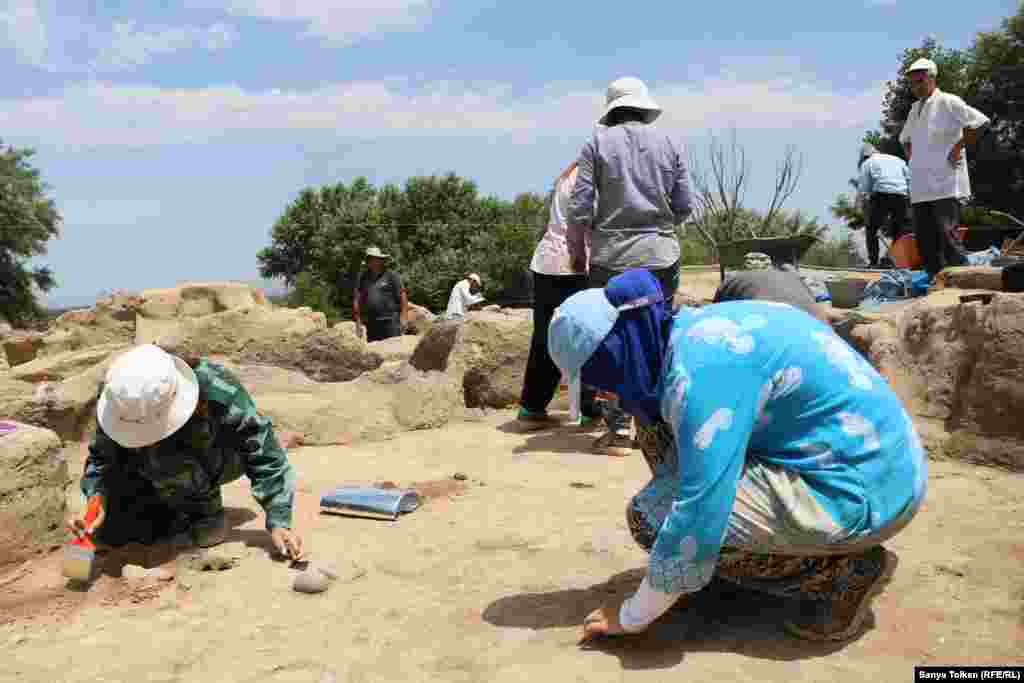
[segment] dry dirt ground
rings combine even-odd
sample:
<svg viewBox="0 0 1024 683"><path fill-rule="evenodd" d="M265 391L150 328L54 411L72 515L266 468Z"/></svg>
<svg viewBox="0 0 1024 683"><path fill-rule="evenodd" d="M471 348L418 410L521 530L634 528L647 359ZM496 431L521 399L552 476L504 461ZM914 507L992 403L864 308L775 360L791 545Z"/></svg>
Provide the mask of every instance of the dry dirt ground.
<svg viewBox="0 0 1024 683"><path fill-rule="evenodd" d="M583 617L610 595L633 591L642 577L646 556L631 541L623 519L624 503L648 478L642 457L610 458L586 452L593 436L566 428L524 435L513 430L511 411L498 411L479 422L403 435L392 441L361 446L295 449L291 455L301 474L298 521L312 560L334 562L342 575L325 594L294 593L289 585L297 570L269 555L260 515L243 482L225 487L232 525L229 550L242 559L232 570L199 573L180 570L173 581L117 579L118 564L126 560L175 568L167 556L106 557L107 571L87 593L68 590L59 575L59 553L41 557L0 579L0 682L198 682L543 681L687 680L692 681L911 681L914 664L1024 664L1024 476L949 462L932 462L927 505L914 523L887 546L901 560L892 584L875 602L874 627L851 644L824 646L793 640L779 628L789 604L714 586L658 622L646 635L580 648L576 632ZM457 472L467 475L463 488L436 483L423 507L393 522L319 514L318 495L343 482L444 482Z"/></svg>

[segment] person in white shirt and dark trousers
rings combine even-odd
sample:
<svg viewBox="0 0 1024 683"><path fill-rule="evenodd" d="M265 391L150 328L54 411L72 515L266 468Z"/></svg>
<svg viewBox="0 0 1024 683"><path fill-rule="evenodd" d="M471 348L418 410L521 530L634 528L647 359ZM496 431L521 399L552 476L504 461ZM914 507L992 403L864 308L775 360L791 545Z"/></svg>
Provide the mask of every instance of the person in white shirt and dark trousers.
<svg viewBox="0 0 1024 683"><path fill-rule="evenodd" d="M577 163L573 162L556 180L551 194L548 224L544 234L535 249L530 265L533 283L533 316L534 326L521 394L518 421L526 425L548 425L551 421L547 409L557 391L562 374L550 356L548 348L548 329L556 308L570 296L588 287L588 277L585 265L579 272L573 267L567 243L567 224L566 217L577 175ZM580 425L589 425L601 415L596 404L596 390L584 386L580 392Z"/></svg>
<svg viewBox="0 0 1024 683"><path fill-rule="evenodd" d="M913 94L916 98L899 138L910 161L910 194L914 217L916 241L926 270L931 278L948 265L962 265L967 261L956 233L960 217L960 203L972 196L964 147L975 142L978 130L988 124L990 119L955 95L941 91L936 85L937 65L929 59L919 59L911 65L907 72Z"/></svg>
<svg viewBox="0 0 1024 683"><path fill-rule="evenodd" d="M485 297L478 293L482 287L482 281L479 275L471 272L465 279L461 280L452 288L444 319L455 320L464 319L467 309L484 301Z"/></svg>

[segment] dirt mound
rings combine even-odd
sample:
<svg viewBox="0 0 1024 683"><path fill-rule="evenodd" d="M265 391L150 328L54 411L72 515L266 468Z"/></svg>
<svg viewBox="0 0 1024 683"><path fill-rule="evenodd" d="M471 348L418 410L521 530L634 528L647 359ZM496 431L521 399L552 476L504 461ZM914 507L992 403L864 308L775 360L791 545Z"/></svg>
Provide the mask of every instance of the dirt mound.
<svg viewBox="0 0 1024 683"><path fill-rule="evenodd" d="M127 564L151 563L166 547L147 548L138 546L124 548L97 559L103 568L101 575L88 587L73 586L62 574L63 553L61 548L38 555L7 571L0 565L0 625L16 622L30 622L53 623L66 621L85 608L142 605L153 601L174 583L153 578L139 579L126 579L119 576L121 567ZM173 572L173 555L168 555L172 560L156 564Z"/></svg>

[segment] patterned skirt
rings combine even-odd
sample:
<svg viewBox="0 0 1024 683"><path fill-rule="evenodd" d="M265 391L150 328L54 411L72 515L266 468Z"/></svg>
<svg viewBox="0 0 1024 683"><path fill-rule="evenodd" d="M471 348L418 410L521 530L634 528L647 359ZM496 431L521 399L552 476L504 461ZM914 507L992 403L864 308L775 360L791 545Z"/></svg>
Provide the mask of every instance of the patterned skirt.
<svg viewBox="0 0 1024 683"><path fill-rule="evenodd" d="M910 510L883 532L851 542L834 540L842 533L813 500L802 492L802 483L797 476L781 472L779 468L751 463L745 469L737 490L737 498L714 576L745 588L781 597L818 601L834 601L877 574L879 544L905 527L917 510ZM637 441L653 476L652 481L632 498L627 507L627 522L633 538L645 550L650 551L662 524L671 509L678 480L678 461L673 432L667 424L660 422L653 425L637 425Z"/></svg>

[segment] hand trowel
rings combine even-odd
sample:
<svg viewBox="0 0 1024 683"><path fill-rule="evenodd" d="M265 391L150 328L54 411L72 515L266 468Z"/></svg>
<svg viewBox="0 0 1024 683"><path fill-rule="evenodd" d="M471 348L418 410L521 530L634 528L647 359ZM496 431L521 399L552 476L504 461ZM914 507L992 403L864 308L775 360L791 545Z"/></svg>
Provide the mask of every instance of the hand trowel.
<svg viewBox="0 0 1024 683"><path fill-rule="evenodd" d="M96 547L91 533L87 533L81 537L74 538L64 546L63 567L63 575L67 578L85 583L89 582L92 578ZM84 520L87 530L97 518L100 508L101 496L94 496L88 499Z"/></svg>

